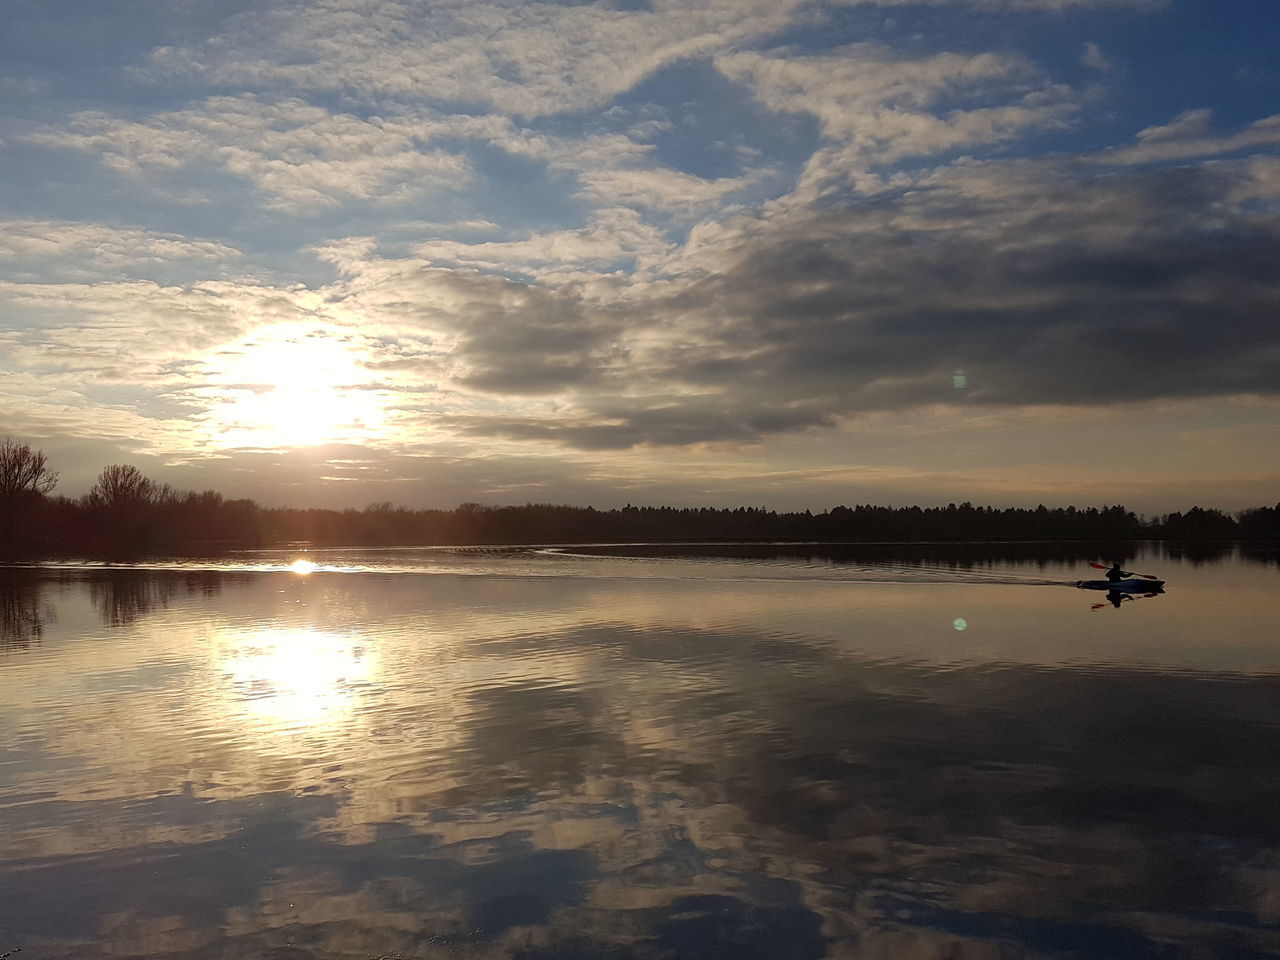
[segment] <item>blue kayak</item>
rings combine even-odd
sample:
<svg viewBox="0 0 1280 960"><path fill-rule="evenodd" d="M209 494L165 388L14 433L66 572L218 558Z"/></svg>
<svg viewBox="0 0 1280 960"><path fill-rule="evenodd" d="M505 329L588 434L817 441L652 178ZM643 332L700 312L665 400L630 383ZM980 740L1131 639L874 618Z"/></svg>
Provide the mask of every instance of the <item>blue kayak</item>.
<svg viewBox="0 0 1280 960"><path fill-rule="evenodd" d="M1162 580L1134 579L1127 579L1115 582L1104 580L1087 580L1077 581L1076 586L1082 589L1115 590L1130 592L1153 592L1161 590L1166 582Z"/></svg>

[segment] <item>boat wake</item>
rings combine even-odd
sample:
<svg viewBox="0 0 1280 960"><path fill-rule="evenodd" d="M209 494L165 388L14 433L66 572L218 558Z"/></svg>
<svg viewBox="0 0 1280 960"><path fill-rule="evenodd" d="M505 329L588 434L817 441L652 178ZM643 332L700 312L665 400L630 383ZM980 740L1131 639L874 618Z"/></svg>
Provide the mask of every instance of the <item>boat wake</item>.
<svg viewBox="0 0 1280 960"><path fill-rule="evenodd" d="M591 548L541 547L486 547L288 550L255 551L213 558L158 558L126 563L85 560L63 560L32 565L47 570L94 572L148 571L177 573L282 574L310 577L333 575L399 575L558 579L864 583L905 584L949 584L1011 586L1075 586L1077 581L1011 574L1006 563L950 563L932 559L909 562L894 560L833 561L823 556L666 556L623 553L624 548L611 545L609 553L588 552Z"/></svg>

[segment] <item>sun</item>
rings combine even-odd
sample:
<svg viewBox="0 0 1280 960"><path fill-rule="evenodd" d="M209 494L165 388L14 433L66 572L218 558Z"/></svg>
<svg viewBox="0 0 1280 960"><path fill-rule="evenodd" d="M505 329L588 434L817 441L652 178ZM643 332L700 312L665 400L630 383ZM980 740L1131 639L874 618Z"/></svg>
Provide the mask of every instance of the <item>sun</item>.
<svg viewBox="0 0 1280 960"><path fill-rule="evenodd" d="M282 325L254 335L222 353L212 365L210 378L218 400L209 422L220 445L283 448L307 447L330 443L366 441L377 436L384 425L385 412L379 391L370 383L367 370L361 365L357 346L340 331L297 325Z"/></svg>

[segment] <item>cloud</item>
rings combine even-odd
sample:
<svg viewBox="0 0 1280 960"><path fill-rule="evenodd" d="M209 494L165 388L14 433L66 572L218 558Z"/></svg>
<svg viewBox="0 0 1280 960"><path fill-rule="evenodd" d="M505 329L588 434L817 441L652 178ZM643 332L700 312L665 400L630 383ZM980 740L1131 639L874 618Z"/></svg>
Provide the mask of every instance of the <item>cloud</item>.
<svg viewBox="0 0 1280 960"><path fill-rule="evenodd" d="M863 413L931 405L1099 405L1162 398L1280 392L1280 332L1273 323L1280 292L1271 264L1280 253L1280 231L1242 190L1256 179L1252 163L1100 173L1066 160L1006 160L945 166L883 196L765 218L741 217L695 231L685 248L652 264L651 275L594 286L580 281L524 284L371 259L356 267L352 298L368 316L393 305L396 323L418 314L455 337L449 355L461 385L498 396L537 393L559 397L553 417L531 417L502 412L455 421L466 433L559 442L585 449L748 441L823 425ZM545 248L513 245L505 254L545 256ZM493 245L477 244L476 258Z"/></svg>
<svg viewBox="0 0 1280 960"><path fill-rule="evenodd" d="M116 437L123 450L164 451L175 458L235 447L305 445L350 438L395 445L404 430L447 402L455 410L467 410L467 397L436 386L450 374L444 350L432 336L404 330L385 336L375 321L363 329L360 316L330 301L331 292L276 288L215 280L185 288L135 281L88 284L0 283L0 308L17 322L0 329L0 350L6 358L6 372L0 379L0 407L12 429L35 436Z"/></svg>
<svg viewBox="0 0 1280 960"><path fill-rule="evenodd" d="M271 101L245 95L209 98L185 110L155 115L142 122L122 120L98 111L73 115L68 129L29 134L26 140L45 146L77 150L96 155L108 167L126 175L172 171L184 168L215 170L247 179L266 197L269 208L292 213L309 213L353 199L389 202L415 196L427 190L462 186L470 175L468 162L458 155L427 147L428 128L411 119L364 118L332 112L296 99Z"/></svg>
<svg viewBox="0 0 1280 960"><path fill-rule="evenodd" d="M585 167L578 177L584 186L580 195L598 202L614 202L641 208L689 216L708 211L724 202L725 198L759 180L760 174L745 177L703 178L668 169L638 169L595 172Z"/></svg>
<svg viewBox="0 0 1280 960"><path fill-rule="evenodd" d="M362 328L393 337L407 335L428 338L447 358L448 379L463 390L503 397L550 395L574 387L620 375L627 354L619 318L613 318L608 310L592 311L575 285L548 288L476 273L431 267L420 261L395 264L391 273L381 273L377 266L352 284L353 293L343 306L365 318Z"/></svg>
<svg viewBox="0 0 1280 960"><path fill-rule="evenodd" d="M50 165L28 175L32 200L0 223L2 402L6 421L86 438L98 411L113 435L196 462L252 417L236 406L280 389L271 375L245 372L266 355L288 366L286 344L335 346L346 372L328 391L384 418L362 446L369 458L520 459L533 483L570 481L549 462L630 464L608 476L637 490L654 464L673 463L692 478L699 458L743 458L757 477L771 469L762 451L846 443L813 473L846 465L920 411L943 411L953 426L1026 411L1032 419L1162 399L1276 394L1276 204L1280 197L1277 117L1237 130L1216 129L1209 110L1187 111L1113 149L1072 157L1071 144L1102 86L1064 86L1045 64L1107 72L1109 57L1092 41L1037 62L994 16L1025 16L1036 31L1072 10L1153 6L1137 0L833 0L704 0L626 4L408 0L268 0L208 19L221 33L159 48L118 86L58 121L55 105L5 126L7 156ZM917 16L921 25L971 24L941 51L905 26ZM334 481L412 475L368 465L329 468ZM241 431L235 457L272 446L269 431ZM264 259L254 282L234 278L251 246ZM983 490L1000 486L989 476L955 468ZM1029 158L1045 133L1060 154ZM920 478L928 466L898 458L896 467ZM518 490L518 469L488 489ZM896 36L898 45L847 39Z"/></svg>
<svg viewBox="0 0 1280 960"><path fill-rule="evenodd" d="M732 79L748 84L760 99L777 112L807 111L821 118L825 135L838 140L855 136L867 110L886 107L908 111L928 108L947 94L990 92L994 85L1030 80L1035 74L1028 61L1017 55L939 53L908 59L877 43L852 44L829 54L780 56L744 52L718 57L716 66Z"/></svg>
<svg viewBox="0 0 1280 960"><path fill-rule="evenodd" d="M679 361L699 383L750 384L753 391L797 397L829 395L849 409L956 400L950 377L956 368L968 371L964 403L1090 403L1146 397L1280 390L1277 368L1267 359L1280 343L1280 333L1268 318L1280 290L1264 265L1278 252L1280 237L1269 219L1245 206L1214 209L1236 186L1231 172L1210 168L1103 176L1081 175L1056 162L999 161L946 168L895 197L801 218L760 238L675 298L671 309L689 308L695 328L735 314L734 347L713 367L701 347L699 362Z"/></svg>
<svg viewBox="0 0 1280 960"><path fill-rule="evenodd" d="M26 135L25 140L42 146L93 154L105 167L126 176L224 173L250 181L266 199L266 208L295 215L312 215L354 200L374 201L387 208L434 191L459 192L475 185L477 174L464 151L486 145L545 166L549 173L567 173L579 179L579 197L611 206L622 204L687 216L708 210L729 194L752 184L758 176L711 179L653 167L652 146L618 133L589 133L577 136L543 134L496 116L412 114L364 119L294 100L271 101L247 95L209 98L183 110L153 115L144 121L122 120L97 111L75 114L64 129L48 129ZM493 221L472 216L470 229Z"/></svg>
<svg viewBox="0 0 1280 960"><path fill-rule="evenodd" d="M145 72L149 76L196 75L207 82L296 90L340 90L349 95L448 105L473 105L527 118L600 106L667 63L722 50L783 28L799 0L740 0L734 3L710 2L627 11L598 5L512 4L452 0L427 4L413 0L384 0L378 4L281 2L236 19L227 34L201 45L156 49Z"/></svg>
<svg viewBox="0 0 1280 960"><path fill-rule="evenodd" d="M179 410L160 415L151 403L134 404L109 401L101 392L102 384L76 377L52 377L44 372L16 371L0 376L0 420L15 437L42 438L38 443L58 465L62 478L58 493L74 487L76 494L87 490L98 468L108 462L117 462L122 455L149 454L159 457L190 447L190 427ZM82 454L94 450L92 474L87 469ZM71 452L65 459L62 451Z"/></svg>
<svg viewBox="0 0 1280 960"><path fill-rule="evenodd" d="M878 44L858 43L829 54L809 56L741 52L717 58L717 67L732 79L748 86L765 106L779 113L804 112L818 117L827 144L812 155L800 180L799 197L810 201L832 181L879 184L866 173L912 157L929 157L963 148L994 145L1033 130L1066 125L1079 108L1079 95L1069 88L1048 82L1030 62L1016 54L960 54L948 52L908 57Z"/></svg>
<svg viewBox="0 0 1280 960"><path fill-rule="evenodd" d="M623 262L629 267L637 257L668 253L671 245L660 231L643 221L634 210L620 207L593 211L587 225L581 228L539 234L520 240L506 240L469 243L456 241L432 240L416 244L413 251L425 261L432 263L448 263L493 271L516 270L539 274L549 269L589 266L600 272L609 272Z"/></svg>
<svg viewBox="0 0 1280 960"><path fill-rule="evenodd" d="M8 423L24 423L34 435L60 434L83 437L116 436L123 450L187 450L199 442L194 426L205 409L188 390L199 381L201 358L258 327L306 316L320 306L320 298L308 291L289 291L224 281L211 281L189 287L167 286L145 281L90 283L0 283L0 305L9 321L0 330L0 350L6 358L6 374L0 378L0 405L8 405Z"/></svg>
<svg viewBox="0 0 1280 960"><path fill-rule="evenodd" d="M285 91L332 91L367 102L384 101L489 110L526 119L600 107L667 65L683 60L721 55L759 43L798 22L811 24L826 13L808 0L702 0L692 3L654 3L638 9L620 9L610 4L503 3L478 0L384 0L328 0L324 3L278 0L233 18L224 33L201 43L158 47L137 76L158 81L174 77L194 77L211 84ZM938 0L934 3L1012 14L1061 13L1074 8L1157 6L1160 0ZM873 0L876 6L899 7L908 0ZM865 0L840 0L831 6L861 6Z"/></svg>
<svg viewBox="0 0 1280 960"><path fill-rule="evenodd" d="M683 395L588 401L589 411L578 417L571 411L556 411L554 415L540 418L508 416L454 417L447 421L466 435L552 442L585 451L622 450L642 445L688 447L711 443L756 442L768 435L834 425L835 416L820 405L723 395Z"/></svg>
<svg viewBox="0 0 1280 960"><path fill-rule="evenodd" d="M831 182L875 182L868 172L911 158L999 144L1031 131L1068 124L1079 108L1080 94L1049 82L1032 62L1012 53L903 54L879 44L856 43L814 56L778 47L765 54L749 50L788 24L825 16L800 0L660 6L645 10L616 10L594 5L443 3L425 10L417 0L385 0L374 6L335 0L321 5L280 2L231 18L228 32L198 47L157 49L148 74L192 73L205 82L257 90L237 96L216 96L137 121L89 111L73 115L68 127L26 134L27 142L90 153L120 173L200 176L214 171L251 181L272 211L311 215L357 200L391 206L435 192L457 194L478 181L467 152L480 143L545 164L547 174L566 172L578 179L578 198L611 206L626 204L656 215L690 219L777 175L768 163L740 175L712 177L655 166L653 136L670 127L670 119L652 117L639 126L622 116L627 133L574 130L555 119L603 106L664 66L689 58L711 61L731 81L746 85L770 111L818 117L827 143L808 163L799 195L810 198ZM1060 4L979 4L1001 10L1058 8ZM317 106L339 90L351 113Z"/></svg>
<svg viewBox="0 0 1280 960"><path fill-rule="evenodd" d="M481 219L468 219L444 222L426 221L405 221L388 225L389 232L398 233L434 234L457 233L494 235L501 232L501 226L493 220Z"/></svg>
<svg viewBox="0 0 1280 960"><path fill-rule="evenodd" d="M82 277L87 274L100 274L104 271L143 270L150 266L178 261L235 261L241 257L240 251L217 241L191 239L178 235L93 223L48 220L8 219L0 221L0 261L45 274L51 272Z"/></svg>
<svg viewBox="0 0 1280 960"><path fill-rule="evenodd" d="M163 286L146 280L89 284L49 284L0 282L0 299L11 305L11 315L30 317L29 323L17 325L17 335L38 350L44 363L57 366L65 356L98 352L125 360L142 361L183 360L205 349L233 340L253 327L315 309L321 299L312 292L246 285L228 281L211 281L187 287Z"/></svg>
<svg viewBox="0 0 1280 960"><path fill-rule="evenodd" d="M1208 109L1184 111L1167 124L1145 128L1136 135L1137 143L1130 146L1110 148L1098 156L1100 162L1114 164L1134 164L1171 161L1221 155L1280 144L1280 113L1256 121L1243 130L1234 134L1217 134L1211 129L1212 111Z"/></svg>
<svg viewBox="0 0 1280 960"><path fill-rule="evenodd" d="M678 247L626 207L596 211L583 229L549 231L511 240L422 240L409 258L387 258L373 236L318 247L345 275L339 283L309 291L220 281L181 287L150 283L2 284L0 294L26 322L2 335L18 369L46 371L53 383L86 382L158 389L192 421L228 398L202 389L200 369L175 365L242 342L274 324L312 323L346 344L359 368L341 388L381 394L392 419L386 443L426 428L435 439L591 450L738 444L849 425L868 413L943 406L971 409L1056 405L1100 406L1165 398L1280 393L1280 333L1274 323L1280 290L1273 274L1280 236L1270 215L1280 177L1265 155L1173 168L1118 168L1062 158L961 161L907 178L873 196L850 194L813 206L783 205L702 224ZM1145 139L1181 143L1200 123L1193 118Z"/></svg>
<svg viewBox="0 0 1280 960"><path fill-rule="evenodd" d="M1084 66L1101 73L1109 73L1116 69L1115 64L1104 54L1099 45L1093 42L1085 42L1079 62Z"/></svg>

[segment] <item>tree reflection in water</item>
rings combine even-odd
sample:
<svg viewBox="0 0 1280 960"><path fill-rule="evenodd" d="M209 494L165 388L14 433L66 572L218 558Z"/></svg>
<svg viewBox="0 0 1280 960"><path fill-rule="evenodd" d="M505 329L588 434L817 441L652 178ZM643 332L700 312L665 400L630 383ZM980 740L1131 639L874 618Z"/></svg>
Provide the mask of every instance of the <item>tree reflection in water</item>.
<svg viewBox="0 0 1280 960"><path fill-rule="evenodd" d="M101 570L88 582L92 601L104 626L116 628L132 625L142 618L156 611L164 609L178 596L195 596L214 597L221 591L225 576L216 572L203 571L161 572L136 568L122 568Z"/></svg>
<svg viewBox="0 0 1280 960"><path fill-rule="evenodd" d="M27 753L28 773L14 773L0 841L0 948L21 931L28 957L269 958L351 960L394 956L451 960L754 960L1002 958L1259 958L1280 953L1280 759L1273 746L1280 719L1266 652L1240 670L1155 665L1157 616L1178 602L1179 593L1120 617L1071 617L1080 595L1051 585L1002 589L890 584L717 582L276 574L248 578L206 599L183 575L152 575L165 589L125 591L105 609L164 614L120 628L88 658L71 650L40 679L52 688L37 737L0 744ZM1084 661L1072 630L1147 630L1140 662ZM1188 603L1180 630L1216 638L1221 630L1212 608ZM1019 661L1030 613L1059 658ZM914 624L937 621L943 640L917 655L903 654ZM963 596L976 608L962 637L934 595Z"/></svg>
<svg viewBox="0 0 1280 960"><path fill-rule="evenodd" d="M42 601L41 582L37 571L10 568L0 569L0 649L24 648L41 640L46 624L57 617L53 606Z"/></svg>

